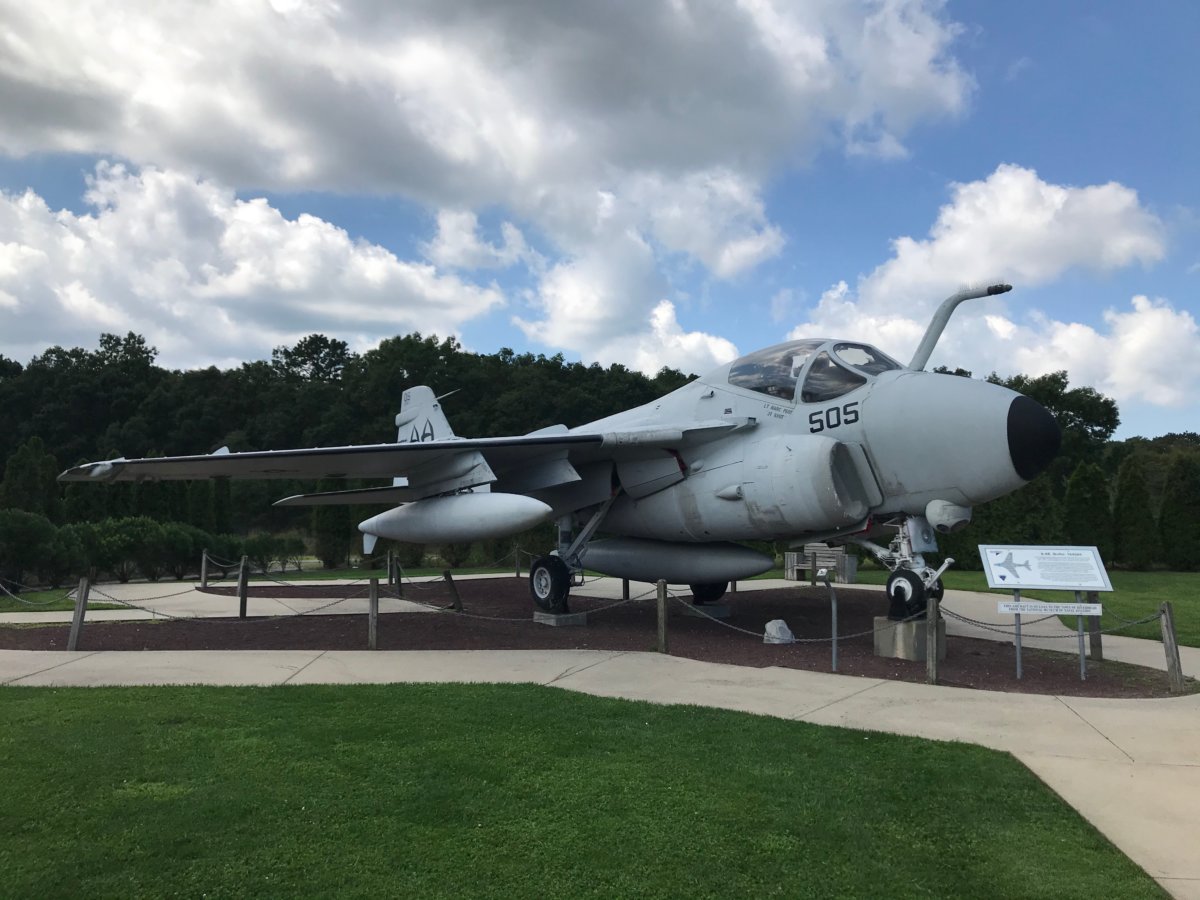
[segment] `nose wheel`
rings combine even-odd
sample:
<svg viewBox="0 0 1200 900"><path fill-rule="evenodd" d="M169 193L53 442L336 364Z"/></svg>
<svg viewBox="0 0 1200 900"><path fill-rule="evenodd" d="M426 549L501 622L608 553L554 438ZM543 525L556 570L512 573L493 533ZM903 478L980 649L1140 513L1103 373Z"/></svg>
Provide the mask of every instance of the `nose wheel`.
<svg viewBox="0 0 1200 900"><path fill-rule="evenodd" d="M927 602L931 597L940 602L944 594L944 587L940 578L936 580L931 588L926 588L923 580L916 572L905 569L898 569L889 576L886 586L886 591L889 598L889 609L888 618L892 620L900 620L923 614L926 610Z"/></svg>

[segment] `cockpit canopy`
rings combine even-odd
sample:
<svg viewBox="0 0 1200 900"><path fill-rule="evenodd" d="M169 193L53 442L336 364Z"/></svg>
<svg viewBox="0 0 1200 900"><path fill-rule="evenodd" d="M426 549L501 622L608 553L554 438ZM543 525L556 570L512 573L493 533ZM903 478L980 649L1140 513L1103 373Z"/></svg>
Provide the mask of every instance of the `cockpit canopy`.
<svg viewBox="0 0 1200 900"><path fill-rule="evenodd" d="M764 349L738 359L729 368L728 383L734 386L758 392L789 402L796 401L797 386L801 385L799 399L805 403L825 402L841 396L867 383L869 379L884 372L904 368L900 364L870 345L821 339L810 339L789 342Z"/></svg>

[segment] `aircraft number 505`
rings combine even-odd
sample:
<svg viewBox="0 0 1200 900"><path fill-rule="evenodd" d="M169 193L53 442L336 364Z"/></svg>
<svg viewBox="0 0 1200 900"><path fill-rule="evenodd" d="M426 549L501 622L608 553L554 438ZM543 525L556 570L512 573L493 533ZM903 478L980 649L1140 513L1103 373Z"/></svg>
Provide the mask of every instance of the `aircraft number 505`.
<svg viewBox="0 0 1200 900"><path fill-rule="evenodd" d="M837 406L812 412L808 418L810 426L810 433L818 433L828 429L834 429L844 424L848 425L857 423L860 417L858 400L839 407Z"/></svg>

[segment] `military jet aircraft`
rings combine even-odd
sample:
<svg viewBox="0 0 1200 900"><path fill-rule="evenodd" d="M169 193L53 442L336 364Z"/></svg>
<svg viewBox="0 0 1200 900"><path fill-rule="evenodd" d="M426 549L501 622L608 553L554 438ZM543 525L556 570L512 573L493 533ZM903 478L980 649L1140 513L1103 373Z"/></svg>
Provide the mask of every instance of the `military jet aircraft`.
<svg viewBox="0 0 1200 900"><path fill-rule="evenodd" d="M772 558L736 542L765 541L856 543L889 569L890 616L900 618L922 609L929 592L940 592L940 570L927 565L923 555L936 549L935 533L950 533L968 524L973 506L1013 492L1041 472L1058 452L1061 432L1051 413L1026 396L987 382L922 371L953 310L964 300L1010 291L1008 284L961 291L943 301L908 367L864 342L833 339L794 340L748 354L647 405L574 428L558 425L520 436L466 439L454 435L433 389L415 386L403 393L396 443L267 451L95 462L65 471L60 481L90 481L216 478L392 478L390 486L287 497L280 505L394 504L394 508L359 523L369 553L377 537L422 543L463 542L517 533L549 519L557 522L557 546L530 567L532 600L545 611L566 612L572 576L585 568L624 579L688 584L697 603L720 599L730 582L771 569ZM891 532L895 535L886 547L870 539Z"/></svg>

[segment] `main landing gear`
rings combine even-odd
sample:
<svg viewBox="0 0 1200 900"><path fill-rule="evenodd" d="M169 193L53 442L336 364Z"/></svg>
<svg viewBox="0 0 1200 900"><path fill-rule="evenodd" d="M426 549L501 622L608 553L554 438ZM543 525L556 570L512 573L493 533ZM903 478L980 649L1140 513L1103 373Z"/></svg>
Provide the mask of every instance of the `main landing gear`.
<svg viewBox="0 0 1200 900"><path fill-rule="evenodd" d="M954 561L948 557L938 569L932 569L925 562L922 552L936 552L937 547L933 529L924 517L911 516L899 520L897 535L886 548L865 539L854 539L855 543L871 554L891 572L886 584L886 590L889 600L888 618L896 621L923 615L930 597L941 600L945 590L940 577Z"/></svg>
<svg viewBox="0 0 1200 900"><path fill-rule="evenodd" d="M567 602L571 584L571 573L565 562L557 556L543 556L534 562L530 571L530 590L536 605L545 612L559 614L568 612Z"/></svg>

